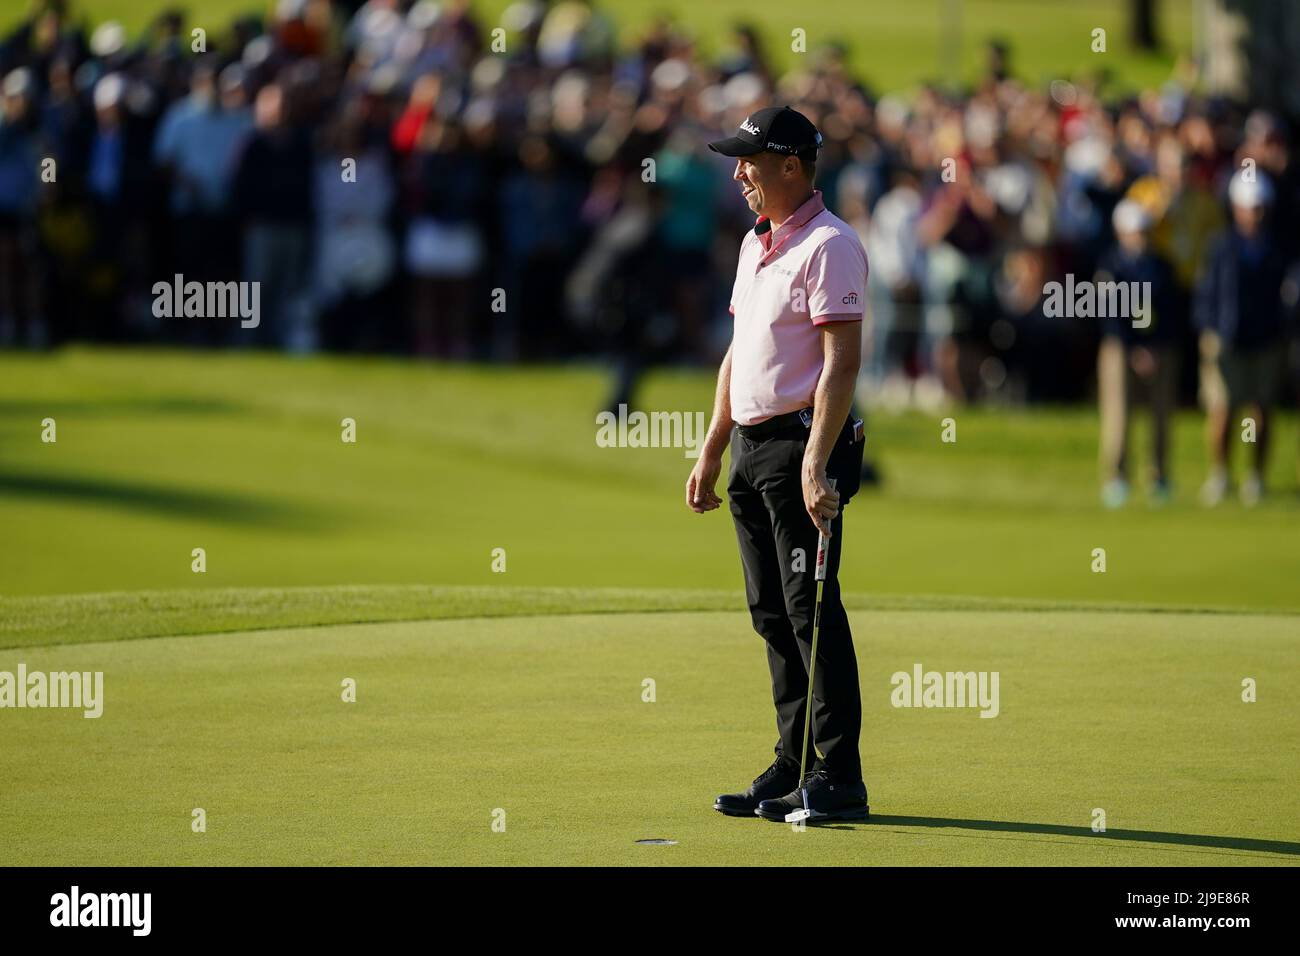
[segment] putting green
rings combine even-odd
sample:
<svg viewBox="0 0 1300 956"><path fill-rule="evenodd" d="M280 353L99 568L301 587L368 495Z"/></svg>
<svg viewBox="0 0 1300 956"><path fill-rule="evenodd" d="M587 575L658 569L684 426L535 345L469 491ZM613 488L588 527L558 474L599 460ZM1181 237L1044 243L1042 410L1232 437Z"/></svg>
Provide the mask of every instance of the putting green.
<svg viewBox="0 0 1300 956"><path fill-rule="evenodd" d="M96 720L68 710L4 710L0 834L5 864L761 864L1271 865L1300 863L1300 731L1293 704L1300 682L1295 616L1036 609L1015 611L953 606L854 611L864 702L863 751L875 820L797 832L784 825L722 817L710 808L715 793L742 786L767 763L774 734L762 646L742 611L596 613L348 624L0 649L0 669L104 671L104 714ZM974 709L894 708L889 677L919 663L927 670L999 672L999 715L983 720ZM1257 681L1258 702L1241 702L1241 681ZM206 833L191 830L193 808L206 811ZM356 703L341 700L343 679L356 680ZM1107 832L1093 833L1094 808L1105 810ZM653 837L678 841L669 847L636 845ZM643 700L646 679L654 680L654 702Z"/></svg>

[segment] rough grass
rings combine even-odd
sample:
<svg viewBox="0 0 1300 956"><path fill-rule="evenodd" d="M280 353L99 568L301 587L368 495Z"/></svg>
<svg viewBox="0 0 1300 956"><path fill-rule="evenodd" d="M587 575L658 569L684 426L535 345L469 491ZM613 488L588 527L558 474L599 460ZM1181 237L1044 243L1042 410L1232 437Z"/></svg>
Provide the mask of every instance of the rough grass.
<svg viewBox="0 0 1300 956"><path fill-rule="evenodd" d="M10 598L0 597L0 650L59 644L73 644L324 625L503 617L691 611L744 611L742 596L730 591L479 587L427 587L410 585L313 588L149 591ZM880 611L1085 611L1089 613L1215 614L1228 615L1277 613L1268 611L1127 604L1071 604L1053 601L952 596L846 594L843 601L850 609Z"/></svg>

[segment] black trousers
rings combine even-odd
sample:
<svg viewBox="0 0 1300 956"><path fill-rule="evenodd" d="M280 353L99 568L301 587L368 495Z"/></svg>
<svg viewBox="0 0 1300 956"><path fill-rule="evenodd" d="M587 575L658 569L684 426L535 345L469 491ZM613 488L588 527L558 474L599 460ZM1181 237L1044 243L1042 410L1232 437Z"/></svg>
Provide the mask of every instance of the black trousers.
<svg viewBox="0 0 1300 956"><path fill-rule="evenodd" d="M801 485L801 467L809 432L801 424L758 440L747 439L737 427L731 437L731 469L727 488L730 508L736 527L753 627L766 643L779 738L774 751L797 766L803 734L816 592L814 571L819 533L805 509ZM862 779L859 746L861 708L857 664L847 615L842 604L838 575L843 535L843 507L860 486L864 441L853 442L853 425L847 422L828 461L827 472L841 495L841 512L833 521L824 588L813 699L812 740L806 763L810 771L822 769L850 783Z"/></svg>

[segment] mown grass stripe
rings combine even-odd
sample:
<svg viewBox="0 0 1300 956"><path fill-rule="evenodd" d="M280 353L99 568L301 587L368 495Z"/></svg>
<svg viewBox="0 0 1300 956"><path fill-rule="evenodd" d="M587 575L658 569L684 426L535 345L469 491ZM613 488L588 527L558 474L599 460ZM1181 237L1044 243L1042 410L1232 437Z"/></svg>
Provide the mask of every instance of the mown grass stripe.
<svg viewBox="0 0 1300 956"><path fill-rule="evenodd" d="M32 597L0 597L0 649L332 625L474 618L697 611L744 611L743 596L736 591L712 590L459 586L461 587L398 586L351 586L114 592ZM1067 612L1154 613L1294 616L1300 612L1288 610L1088 602L939 595L846 594L845 605L854 610L904 611Z"/></svg>

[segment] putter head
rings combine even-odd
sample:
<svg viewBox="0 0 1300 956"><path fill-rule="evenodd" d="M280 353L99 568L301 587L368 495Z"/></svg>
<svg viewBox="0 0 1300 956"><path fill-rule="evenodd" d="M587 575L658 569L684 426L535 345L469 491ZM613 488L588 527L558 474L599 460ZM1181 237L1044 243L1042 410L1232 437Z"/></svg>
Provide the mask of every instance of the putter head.
<svg viewBox="0 0 1300 956"><path fill-rule="evenodd" d="M795 823L811 818L812 812L808 806L808 797L807 788L803 787L800 791L803 801L803 807L785 815L784 822L791 823Z"/></svg>

